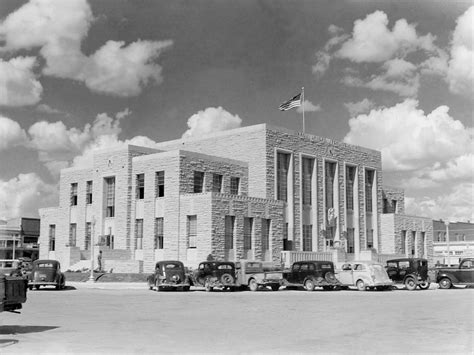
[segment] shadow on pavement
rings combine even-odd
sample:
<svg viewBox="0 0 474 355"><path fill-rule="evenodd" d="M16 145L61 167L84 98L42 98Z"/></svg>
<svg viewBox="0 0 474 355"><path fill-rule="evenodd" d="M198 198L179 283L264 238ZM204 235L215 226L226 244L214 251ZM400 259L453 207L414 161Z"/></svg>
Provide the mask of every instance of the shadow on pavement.
<svg viewBox="0 0 474 355"><path fill-rule="evenodd" d="M34 289L29 291L30 292L47 291L51 291L58 292L68 291L77 290L77 288L73 286L65 286L63 289L59 290L58 290L54 287L42 287L38 289Z"/></svg>
<svg viewBox="0 0 474 355"><path fill-rule="evenodd" d="M22 334L33 333L42 332L58 328L57 326L31 326L9 325L2 325L4 326L0 326L0 335L11 334ZM4 339L0 341L5 341L5 339Z"/></svg>
<svg viewBox="0 0 474 355"><path fill-rule="evenodd" d="M15 344L17 344L19 341L15 339L0 339L0 348L2 348Z"/></svg>

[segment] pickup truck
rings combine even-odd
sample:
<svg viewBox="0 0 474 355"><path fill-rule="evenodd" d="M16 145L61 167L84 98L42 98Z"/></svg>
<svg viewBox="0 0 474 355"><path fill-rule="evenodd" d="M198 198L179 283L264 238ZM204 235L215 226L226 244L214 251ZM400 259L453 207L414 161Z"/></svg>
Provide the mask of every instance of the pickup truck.
<svg viewBox="0 0 474 355"><path fill-rule="evenodd" d="M474 286L474 258L466 258L462 259L458 267L444 267L436 269L436 281L441 289L448 289L455 285L465 285Z"/></svg>
<svg viewBox="0 0 474 355"><path fill-rule="evenodd" d="M22 308L22 303L25 303L27 298L27 292L28 282L26 278L19 276L8 276L4 274L0 274L0 312L7 311L17 313L19 313L15 311Z"/></svg>
<svg viewBox="0 0 474 355"><path fill-rule="evenodd" d="M242 260L236 263L236 274L238 283L247 287L251 291L256 291L260 287L269 287L274 291L278 291L283 279L283 272L278 267L267 265L260 261L248 261Z"/></svg>

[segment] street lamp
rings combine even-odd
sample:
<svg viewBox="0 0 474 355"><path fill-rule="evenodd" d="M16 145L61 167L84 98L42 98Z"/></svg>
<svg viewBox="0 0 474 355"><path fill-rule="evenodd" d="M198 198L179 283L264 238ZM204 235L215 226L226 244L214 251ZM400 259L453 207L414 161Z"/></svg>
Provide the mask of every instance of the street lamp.
<svg viewBox="0 0 474 355"><path fill-rule="evenodd" d="M95 229L96 220L94 216L93 215L91 220L92 228L90 239L90 248L91 262L89 282L95 282L93 273L94 271L94 244L93 244Z"/></svg>
<svg viewBox="0 0 474 355"><path fill-rule="evenodd" d="M446 231L447 250L448 256L448 263L447 261L448 266L451 266L450 261L450 245L449 230L449 226L450 222L449 221L445 221Z"/></svg>

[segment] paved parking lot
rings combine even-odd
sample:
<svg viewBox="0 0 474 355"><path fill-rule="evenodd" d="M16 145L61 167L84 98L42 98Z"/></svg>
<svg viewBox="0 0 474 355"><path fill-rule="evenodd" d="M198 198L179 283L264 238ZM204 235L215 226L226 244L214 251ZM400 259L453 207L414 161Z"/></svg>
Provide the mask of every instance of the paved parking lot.
<svg viewBox="0 0 474 355"><path fill-rule="evenodd" d="M218 292L207 293L203 291L179 292L153 292L146 289L95 289L69 286L65 291L45 290L31 291L21 314L0 313L0 354L36 353L99 353L103 354L130 353L336 353L407 353L472 354L474 329L473 324L473 289L410 291L361 292L355 291L306 291Z"/></svg>

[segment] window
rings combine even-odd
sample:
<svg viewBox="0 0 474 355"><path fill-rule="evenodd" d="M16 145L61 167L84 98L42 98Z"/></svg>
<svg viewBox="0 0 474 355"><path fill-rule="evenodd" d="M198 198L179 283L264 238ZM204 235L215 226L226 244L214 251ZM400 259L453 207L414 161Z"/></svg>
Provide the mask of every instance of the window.
<svg viewBox="0 0 474 355"><path fill-rule="evenodd" d="M374 247L373 242L373 229L367 229L367 248L369 249Z"/></svg>
<svg viewBox="0 0 474 355"><path fill-rule="evenodd" d="M416 239L416 231L412 231L412 235L411 248L411 255L414 256L416 252L416 247L415 243Z"/></svg>
<svg viewBox="0 0 474 355"><path fill-rule="evenodd" d="M136 177L136 199L144 199L145 183L145 178L144 174L137 174Z"/></svg>
<svg viewBox="0 0 474 355"><path fill-rule="evenodd" d="M392 209L393 213L397 213L397 200L392 200Z"/></svg>
<svg viewBox="0 0 474 355"><path fill-rule="evenodd" d="M55 251L55 237L56 225L52 224L53 225L49 225L49 251Z"/></svg>
<svg viewBox="0 0 474 355"><path fill-rule="evenodd" d="M240 178L238 177L231 177L230 180L230 194L238 195L239 193Z"/></svg>
<svg viewBox="0 0 474 355"><path fill-rule="evenodd" d="M70 205L72 206L76 206L78 201L77 195L78 191L78 185L77 183L73 183L71 184L70 195Z"/></svg>
<svg viewBox="0 0 474 355"><path fill-rule="evenodd" d="M420 235L420 247L421 245L420 251L421 249L421 254L418 256L422 257L424 256L425 248L425 232L421 232Z"/></svg>
<svg viewBox="0 0 474 355"><path fill-rule="evenodd" d="M93 182L91 181L87 181L86 186L86 204L92 204L93 201L92 196Z"/></svg>
<svg viewBox="0 0 474 355"><path fill-rule="evenodd" d="M203 192L204 176L204 172L196 171L194 171L194 193L201 193Z"/></svg>
<svg viewBox="0 0 474 355"><path fill-rule="evenodd" d="M135 226L135 249L142 249L143 247L143 219L136 219Z"/></svg>
<svg viewBox="0 0 474 355"><path fill-rule="evenodd" d="M303 251L312 251L312 225L303 225Z"/></svg>
<svg viewBox="0 0 474 355"><path fill-rule="evenodd" d="M154 245L154 249L163 249L164 247L164 218L160 217L155 219L155 234Z"/></svg>
<svg viewBox="0 0 474 355"><path fill-rule="evenodd" d="M326 248L330 248L333 247L334 243L333 239L326 239L326 243L324 244L326 244Z"/></svg>
<svg viewBox="0 0 474 355"><path fill-rule="evenodd" d="M164 197L165 191L165 172L163 171L157 171L156 174L155 178L156 180L156 191L155 193L156 197Z"/></svg>
<svg viewBox="0 0 474 355"><path fill-rule="evenodd" d="M355 173L356 169L352 166L346 166L346 207L349 211L354 209L354 191Z"/></svg>
<svg viewBox="0 0 474 355"><path fill-rule="evenodd" d="M407 231L406 230L402 230L401 233L401 241L400 252L401 254L405 254L406 252L406 235Z"/></svg>
<svg viewBox="0 0 474 355"><path fill-rule="evenodd" d="M277 154L277 200L288 201L288 177L290 161L290 154L279 152Z"/></svg>
<svg viewBox="0 0 474 355"><path fill-rule="evenodd" d="M91 243L91 222L86 222L85 229L85 250L89 250Z"/></svg>
<svg viewBox="0 0 474 355"><path fill-rule="evenodd" d="M325 162L325 195L326 209L334 208L334 185L336 169L336 163L332 162Z"/></svg>
<svg viewBox="0 0 474 355"><path fill-rule="evenodd" d="M243 246L244 250L248 250L252 249L252 240L253 222L253 218L244 217L244 229L243 242Z"/></svg>
<svg viewBox="0 0 474 355"><path fill-rule="evenodd" d="M314 159L310 158L303 157L302 160L302 197L304 205L312 205L312 178L314 163Z"/></svg>
<svg viewBox="0 0 474 355"><path fill-rule="evenodd" d="M74 223L72 223L71 225L70 223L69 241L69 246L71 247L76 246L76 239L77 225Z"/></svg>
<svg viewBox="0 0 474 355"><path fill-rule="evenodd" d="M222 189L222 180L223 176L218 174L213 174L213 180L212 191L220 193Z"/></svg>
<svg viewBox="0 0 474 355"><path fill-rule="evenodd" d="M195 215L188 215L187 218L187 232L188 248L196 248L197 234L197 216Z"/></svg>
<svg viewBox="0 0 474 355"><path fill-rule="evenodd" d="M114 217L115 215L115 177L108 177L110 178L105 178L105 182L106 202L106 217Z"/></svg>
<svg viewBox="0 0 474 355"><path fill-rule="evenodd" d="M366 212L372 213L373 209L372 196L373 181L374 177L374 171L372 170L368 170L367 168L365 176L365 192L366 208Z"/></svg>
<svg viewBox="0 0 474 355"><path fill-rule="evenodd" d="M348 228L347 231L347 252L350 253L354 253L354 237L355 229L353 228Z"/></svg>
<svg viewBox="0 0 474 355"><path fill-rule="evenodd" d="M262 219L261 234L262 234L261 237L262 238L261 243L262 247L262 251L266 251L269 250L269 238L270 234L271 220L269 219Z"/></svg>
<svg viewBox="0 0 474 355"><path fill-rule="evenodd" d="M225 233L224 248L228 250L233 248L234 228L235 216L225 216Z"/></svg>

